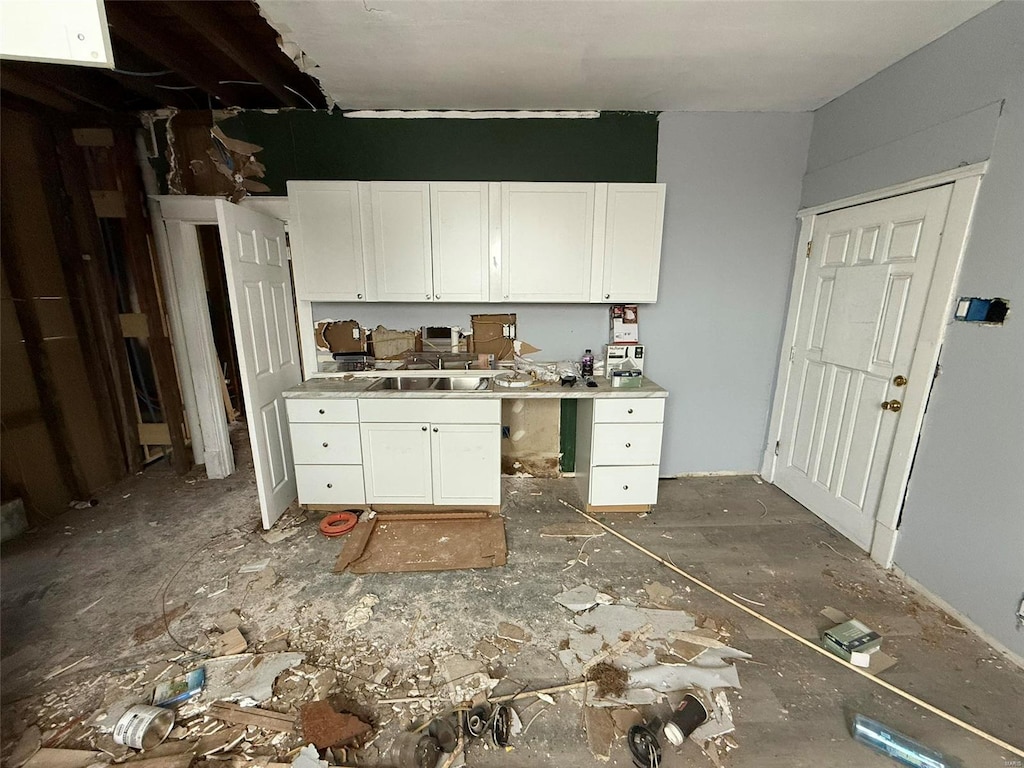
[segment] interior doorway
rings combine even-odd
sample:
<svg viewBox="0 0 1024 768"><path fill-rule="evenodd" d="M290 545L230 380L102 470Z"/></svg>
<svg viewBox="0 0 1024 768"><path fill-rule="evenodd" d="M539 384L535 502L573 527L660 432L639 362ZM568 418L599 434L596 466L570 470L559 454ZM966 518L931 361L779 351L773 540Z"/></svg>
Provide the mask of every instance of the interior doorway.
<svg viewBox="0 0 1024 768"><path fill-rule="evenodd" d="M245 405L241 390L240 374L231 313L219 227L215 225L200 225L196 227L202 264L203 275L215 348L224 384L223 399L228 424L245 419Z"/></svg>

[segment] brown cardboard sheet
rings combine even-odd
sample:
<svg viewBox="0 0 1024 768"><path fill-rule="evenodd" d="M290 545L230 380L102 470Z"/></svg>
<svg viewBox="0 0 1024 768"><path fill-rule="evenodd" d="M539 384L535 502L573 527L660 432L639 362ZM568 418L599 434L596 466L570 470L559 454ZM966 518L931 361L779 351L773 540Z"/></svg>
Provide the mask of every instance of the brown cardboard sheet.
<svg viewBox="0 0 1024 768"><path fill-rule="evenodd" d="M356 574L456 570L504 566L507 558L504 519L499 516L485 518L417 520L376 519L361 521L346 538L343 549L335 565L334 572L348 571Z"/></svg>

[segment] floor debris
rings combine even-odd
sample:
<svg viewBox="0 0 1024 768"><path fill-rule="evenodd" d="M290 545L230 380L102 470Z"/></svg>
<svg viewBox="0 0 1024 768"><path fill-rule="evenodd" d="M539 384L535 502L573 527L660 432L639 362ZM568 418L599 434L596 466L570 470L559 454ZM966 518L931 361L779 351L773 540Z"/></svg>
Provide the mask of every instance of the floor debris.
<svg viewBox="0 0 1024 768"><path fill-rule="evenodd" d="M373 607L379 604L379 599L376 595L368 594L360 598L358 602L343 615L343 623L345 631L349 632L369 622L373 612Z"/></svg>
<svg viewBox="0 0 1024 768"><path fill-rule="evenodd" d="M554 598L556 602L569 610L577 613L585 611L599 604L609 604L613 602L612 597L585 584L583 584L571 590L565 591Z"/></svg>
<svg viewBox="0 0 1024 768"><path fill-rule="evenodd" d="M353 714L336 711L329 701L319 700L302 705L300 712L301 722L304 739L320 749L338 746L344 746L357 742L370 731L371 727Z"/></svg>

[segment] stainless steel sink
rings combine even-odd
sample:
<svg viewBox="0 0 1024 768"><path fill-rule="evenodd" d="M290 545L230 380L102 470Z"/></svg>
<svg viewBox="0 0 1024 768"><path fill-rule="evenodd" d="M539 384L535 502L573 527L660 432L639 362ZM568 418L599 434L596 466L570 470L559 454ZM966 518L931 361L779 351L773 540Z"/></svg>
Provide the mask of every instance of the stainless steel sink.
<svg viewBox="0 0 1024 768"><path fill-rule="evenodd" d="M490 378L475 376L452 376L454 377L438 378L435 389L440 390L473 392L474 391L488 391Z"/></svg>
<svg viewBox="0 0 1024 768"><path fill-rule="evenodd" d="M368 387L369 390L424 391L433 388L438 379L431 377L387 377L381 379Z"/></svg>

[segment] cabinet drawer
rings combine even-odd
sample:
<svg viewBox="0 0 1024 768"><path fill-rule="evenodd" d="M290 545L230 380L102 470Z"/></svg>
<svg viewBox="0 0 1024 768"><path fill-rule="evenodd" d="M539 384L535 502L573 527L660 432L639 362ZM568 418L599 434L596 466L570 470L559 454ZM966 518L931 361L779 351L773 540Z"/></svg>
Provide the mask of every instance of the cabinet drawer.
<svg viewBox="0 0 1024 768"><path fill-rule="evenodd" d="M358 408L356 399L325 399L321 398L301 399L286 398L286 407L290 423L358 423Z"/></svg>
<svg viewBox="0 0 1024 768"><path fill-rule="evenodd" d="M501 424L501 401L497 399L475 399L469 396L464 398L398 398L394 399L376 398L367 398L360 400L359 408L360 422L380 422L438 424Z"/></svg>
<svg viewBox="0 0 1024 768"><path fill-rule="evenodd" d="M663 425L659 423L642 423L632 424L603 423L594 425L592 461L593 465L656 465L660 463L660 459Z"/></svg>
<svg viewBox="0 0 1024 768"><path fill-rule="evenodd" d="M358 465L299 465L295 467L299 504L365 504L362 467Z"/></svg>
<svg viewBox="0 0 1024 768"><path fill-rule="evenodd" d="M592 468L590 490L590 504L594 506L654 504L657 502L659 466L602 466Z"/></svg>
<svg viewBox="0 0 1024 768"><path fill-rule="evenodd" d="M664 418L665 398L600 398L595 400L594 407L594 419L595 423L604 422L662 422Z"/></svg>
<svg viewBox="0 0 1024 768"><path fill-rule="evenodd" d="M299 464L358 464L362 462L358 424L330 424L294 423L290 425L294 463Z"/></svg>

